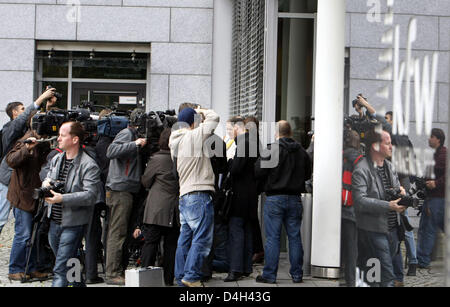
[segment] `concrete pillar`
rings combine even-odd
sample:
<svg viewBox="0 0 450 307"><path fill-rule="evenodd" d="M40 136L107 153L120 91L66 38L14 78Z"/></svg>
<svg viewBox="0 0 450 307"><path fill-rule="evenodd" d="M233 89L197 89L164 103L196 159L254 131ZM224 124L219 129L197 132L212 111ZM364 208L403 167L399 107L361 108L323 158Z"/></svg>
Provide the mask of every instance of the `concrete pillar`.
<svg viewBox="0 0 450 307"><path fill-rule="evenodd" d="M211 107L220 115L221 121L216 130L216 134L223 136L225 133L225 123L229 116L230 99L232 72L232 36L233 14L234 0L214 0L213 38L212 63L212 98Z"/></svg>
<svg viewBox="0 0 450 307"><path fill-rule="evenodd" d="M345 38L345 0L318 0L316 39L315 103L315 132L314 165L313 213L312 228L312 249L311 254L312 276L319 277L338 278L340 264L341 188L342 154L343 113Z"/></svg>

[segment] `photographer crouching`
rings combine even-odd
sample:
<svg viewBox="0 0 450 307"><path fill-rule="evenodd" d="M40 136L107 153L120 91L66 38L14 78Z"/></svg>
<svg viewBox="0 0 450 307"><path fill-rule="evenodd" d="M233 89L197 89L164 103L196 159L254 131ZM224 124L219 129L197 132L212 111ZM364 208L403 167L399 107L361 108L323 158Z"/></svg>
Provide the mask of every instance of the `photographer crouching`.
<svg viewBox="0 0 450 307"><path fill-rule="evenodd" d="M66 122L59 129L58 146L63 152L55 156L51 162L50 169L42 186L49 187L52 182L60 181L65 183L63 194L50 190L53 196L44 199L49 205L50 228L49 233L49 243L56 257L54 269L53 287L65 287L69 284L66 275L68 270L67 263L69 259L75 258L83 236L84 228L89 222L98 192L97 187L100 180L100 171L96 163L81 147L85 132L80 122Z"/></svg>

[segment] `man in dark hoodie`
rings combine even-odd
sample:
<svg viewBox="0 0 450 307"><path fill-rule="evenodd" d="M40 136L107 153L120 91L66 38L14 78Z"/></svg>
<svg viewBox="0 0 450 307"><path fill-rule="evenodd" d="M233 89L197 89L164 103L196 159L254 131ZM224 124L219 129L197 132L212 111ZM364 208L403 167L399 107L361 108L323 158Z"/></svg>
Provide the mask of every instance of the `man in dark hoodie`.
<svg viewBox="0 0 450 307"><path fill-rule="evenodd" d="M269 161L271 157L259 158L255 165L255 174L258 179L265 179L264 191L267 196L264 207L264 222L266 236L265 253L265 263L262 275L256 276L256 282L265 283L276 283L280 248L280 240L282 223L285 227L289 242L290 275L294 283L302 283L303 271L303 251L300 232L302 213L301 193L305 193L305 181L311 177L311 164L309 156L299 143L292 139L292 130L290 124L286 121L279 121L277 125L276 142L270 146L271 156L278 151L279 157L278 165L272 167L265 165L264 160Z"/></svg>

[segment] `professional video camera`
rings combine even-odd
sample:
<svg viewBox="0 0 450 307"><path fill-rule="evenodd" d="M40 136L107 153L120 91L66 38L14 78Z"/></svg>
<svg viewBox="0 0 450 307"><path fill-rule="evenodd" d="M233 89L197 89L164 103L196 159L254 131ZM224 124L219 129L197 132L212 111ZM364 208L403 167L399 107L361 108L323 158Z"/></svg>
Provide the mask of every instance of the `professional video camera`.
<svg viewBox="0 0 450 307"><path fill-rule="evenodd" d="M361 140L363 140L365 136L366 133L370 130L375 128L379 123L379 121L375 119L371 119L367 117L360 118L358 115L354 115L350 116L345 115L344 120L344 126L346 129L349 128L357 132L360 136Z"/></svg>
<svg viewBox="0 0 450 307"><path fill-rule="evenodd" d="M164 112L160 111L152 111L147 114L143 111L141 112L137 112L136 116L133 120L133 125L137 127L137 133L140 138L146 138L151 154L159 150L159 146L158 143L161 132L166 128L171 128L173 124L177 122L177 118L175 115L175 110L168 110Z"/></svg>
<svg viewBox="0 0 450 307"><path fill-rule="evenodd" d="M400 189L391 188L386 190L386 194L388 195L390 201L394 200L401 199L398 204L402 206L409 207L411 207L419 210L423 204L423 200L410 196L404 196L400 194Z"/></svg>
<svg viewBox="0 0 450 307"><path fill-rule="evenodd" d="M36 130L37 134L41 135L50 136L58 136L59 128L64 122L68 121L68 116L67 111L63 110L51 110L45 113L38 113L33 116L32 123L32 130Z"/></svg>
<svg viewBox="0 0 450 307"><path fill-rule="evenodd" d="M50 182L50 186L46 187L43 187L34 189L32 197L36 200L38 199L42 199L47 197L51 197L54 195L49 191L52 190L57 193L63 194L65 193L64 186L65 188L65 183L61 181L56 181L54 182Z"/></svg>

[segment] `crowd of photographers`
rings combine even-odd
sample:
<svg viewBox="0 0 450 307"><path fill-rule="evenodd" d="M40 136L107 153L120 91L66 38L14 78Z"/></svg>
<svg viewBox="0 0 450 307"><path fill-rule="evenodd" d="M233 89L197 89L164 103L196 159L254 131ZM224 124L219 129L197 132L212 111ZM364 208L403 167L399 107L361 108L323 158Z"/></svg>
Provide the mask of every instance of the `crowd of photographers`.
<svg viewBox="0 0 450 307"><path fill-rule="evenodd" d="M444 145L445 135L441 129L433 128L427 144L434 150L434 169L425 171L427 178L419 178L405 170L396 170L392 163L393 145L396 150L404 153L403 159L411 158L413 145L406 135L392 135L393 114L391 110L383 116L379 115L361 94L352 103L358 115L346 118L344 133L342 214L341 255L347 286L355 286L358 278L371 285L387 287L396 286L403 286L404 271L400 242L405 241L408 266L407 276L415 276L417 268L429 268L438 230L444 231L445 185L445 177L447 150ZM414 238L413 229L409 222L407 211L411 207L418 210L421 215L417 236L417 244ZM379 261L381 271L378 279L374 278L372 268L375 260ZM357 267L362 271L361 276L356 273Z"/></svg>
<svg viewBox="0 0 450 307"><path fill-rule="evenodd" d="M114 285L124 285L124 272L130 262L143 267L163 266L165 285L196 287L212 277L213 271L228 273L225 283L250 276L254 262L264 262L263 272L255 278L259 283L276 283L282 225L286 229L289 245L290 275L294 283L303 282L303 251L300 234L302 215L301 193L306 192L306 183L312 176L313 140L307 151L293 139L293 129L287 121L278 122L274 143L264 150L260 143L258 121L255 117L234 117L227 120L226 136L222 139L213 133L221 119L215 112L190 103L180 104L177 117L173 111L147 113L139 108L129 112L105 109L93 120L92 105L70 111L56 109L58 94L54 88L49 87L36 101L26 108L19 102L8 103L6 111L11 120L2 129L0 177L0 232L7 220L12 207L15 220L15 233L11 251L8 278L25 282L53 277L53 286L77 286L105 282ZM415 275L416 267L429 267L437 230L444 228L445 168L446 151L444 132L440 129L433 129L428 143L435 151L434 178L418 179L396 171L391 162L392 146L413 148L408 136L392 135L392 111L380 116L363 96L359 95L352 103L358 115L346 117L344 130L341 257L347 287L356 285L356 267L368 275L372 259L377 259L381 266L381 280L368 283L384 286L400 286L403 281L403 262L399 242L405 241L409 266L408 275ZM67 280L68 264L74 258L81 259L83 266L83 279L76 281ZM406 211L409 206L422 211L416 244ZM263 219L266 242L263 243L258 215L258 199L264 193ZM275 153L279 159L277 165L263 166ZM98 263L103 265L106 280L98 276Z"/></svg>

